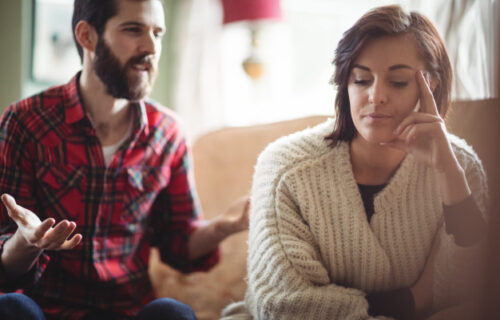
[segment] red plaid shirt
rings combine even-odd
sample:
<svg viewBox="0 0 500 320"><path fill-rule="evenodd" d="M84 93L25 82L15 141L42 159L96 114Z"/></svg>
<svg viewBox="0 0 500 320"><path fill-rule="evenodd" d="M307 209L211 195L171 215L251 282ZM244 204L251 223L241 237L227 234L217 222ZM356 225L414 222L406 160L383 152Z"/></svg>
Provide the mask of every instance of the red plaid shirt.
<svg viewBox="0 0 500 320"><path fill-rule="evenodd" d="M148 265L150 246L159 247L163 261L184 272L208 269L218 261L218 251L196 261L189 261L187 242L200 217L199 205L194 187L188 149L173 112L162 107L143 102L134 104L135 118L131 137L116 151L108 166L104 162L102 147L91 122L81 103L78 91L78 74L66 85L53 88L9 106L1 118L0 129L0 193L9 193L23 206L38 214L41 220L52 217L59 221L66 219L77 222L76 232L83 235L82 243L71 251L45 251L32 270L20 279L7 279L4 272L0 270L0 289L6 291L21 289L38 303L47 315L54 315L62 319L78 319L91 310L111 311L125 317L133 315L154 298L148 274ZM0 204L0 251L17 227L9 218L4 206Z"/></svg>

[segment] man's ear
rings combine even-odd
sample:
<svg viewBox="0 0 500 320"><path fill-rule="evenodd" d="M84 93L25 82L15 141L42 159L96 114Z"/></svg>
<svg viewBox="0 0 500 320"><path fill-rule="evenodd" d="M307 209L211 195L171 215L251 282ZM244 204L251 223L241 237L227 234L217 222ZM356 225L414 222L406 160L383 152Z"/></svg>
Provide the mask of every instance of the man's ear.
<svg viewBox="0 0 500 320"><path fill-rule="evenodd" d="M75 37L78 42L82 48L86 49L89 51L94 52L97 42L98 37L94 27L87 22L82 20L77 23L75 30Z"/></svg>

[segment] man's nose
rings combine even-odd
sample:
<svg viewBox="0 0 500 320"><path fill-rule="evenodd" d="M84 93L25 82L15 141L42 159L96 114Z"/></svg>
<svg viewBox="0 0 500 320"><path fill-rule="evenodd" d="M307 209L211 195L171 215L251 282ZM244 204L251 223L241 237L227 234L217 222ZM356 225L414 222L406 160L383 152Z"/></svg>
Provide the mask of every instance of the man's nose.
<svg viewBox="0 0 500 320"><path fill-rule="evenodd" d="M146 53L150 55L154 55L160 52L161 48L161 39L157 38L153 32L148 32L150 33L145 33L141 40L140 49L141 53Z"/></svg>
<svg viewBox="0 0 500 320"><path fill-rule="evenodd" d="M388 98L387 94L387 89L383 81L377 80L375 80L370 90L369 95L369 103L377 105L384 104L387 102Z"/></svg>

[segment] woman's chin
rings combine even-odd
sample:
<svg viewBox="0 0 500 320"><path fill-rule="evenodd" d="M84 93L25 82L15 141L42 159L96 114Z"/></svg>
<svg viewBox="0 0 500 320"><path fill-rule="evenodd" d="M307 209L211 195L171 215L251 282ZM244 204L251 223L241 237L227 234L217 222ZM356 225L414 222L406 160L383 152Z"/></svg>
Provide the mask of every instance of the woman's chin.
<svg viewBox="0 0 500 320"><path fill-rule="evenodd" d="M394 140L395 136L391 133L380 133L378 134L374 134L362 135L364 140L369 143L372 144L379 144L388 143Z"/></svg>

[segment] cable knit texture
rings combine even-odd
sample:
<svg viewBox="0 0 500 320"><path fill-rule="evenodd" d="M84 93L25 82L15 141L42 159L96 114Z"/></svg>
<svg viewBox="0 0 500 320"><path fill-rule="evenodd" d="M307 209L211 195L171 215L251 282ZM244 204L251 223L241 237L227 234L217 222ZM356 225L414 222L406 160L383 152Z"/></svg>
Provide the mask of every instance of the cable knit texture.
<svg viewBox="0 0 500 320"><path fill-rule="evenodd" d="M441 229L444 245L439 254L435 290L442 291L436 293L435 300L444 305L456 303L463 296L456 295L456 301L450 301L450 291L457 290L444 268L456 266L454 276L459 273L461 265L457 259L469 259L469 254L475 254L476 248L460 249L444 234L441 197L433 170L408 155L388 184L374 199L375 212L370 223L367 219L363 204L352 170L348 143L341 143L335 148L330 147L324 137L332 131L333 119L324 123L280 139L268 146L258 159L253 182L249 240L248 269L248 286L245 301L228 306L223 312L223 319L369 319L367 302L364 295L368 293L389 290L412 285L418 279L430 250L435 234ZM479 159L463 140L450 136L458 160L464 167L478 206L484 211L486 203L486 189L485 176Z"/></svg>

